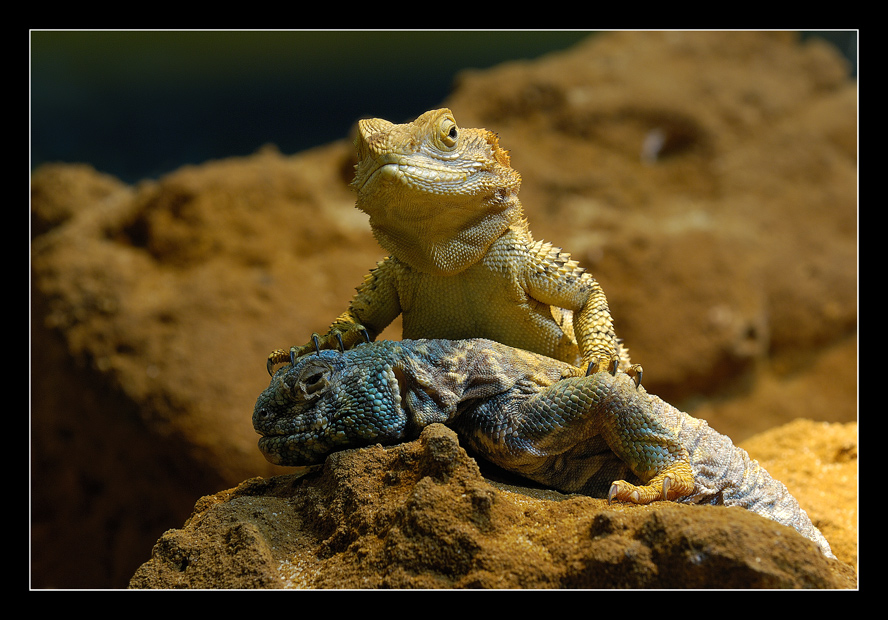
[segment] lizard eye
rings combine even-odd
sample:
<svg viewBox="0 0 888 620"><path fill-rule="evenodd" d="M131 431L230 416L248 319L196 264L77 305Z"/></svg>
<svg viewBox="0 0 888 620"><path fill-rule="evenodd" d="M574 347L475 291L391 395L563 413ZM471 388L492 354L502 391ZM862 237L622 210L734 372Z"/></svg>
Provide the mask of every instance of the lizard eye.
<svg viewBox="0 0 888 620"><path fill-rule="evenodd" d="M459 131L454 119L448 115L443 118L440 122L438 136L440 145L449 150L455 147L457 143Z"/></svg>
<svg viewBox="0 0 888 620"><path fill-rule="evenodd" d="M303 377L302 382L307 393L311 393L323 387L323 381L324 375L323 371L319 370L307 376Z"/></svg>
<svg viewBox="0 0 888 620"><path fill-rule="evenodd" d="M298 399L306 398L310 399L319 395L329 386L329 382L328 375L332 372L328 366L320 364L308 364L290 386L291 391L294 397Z"/></svg>

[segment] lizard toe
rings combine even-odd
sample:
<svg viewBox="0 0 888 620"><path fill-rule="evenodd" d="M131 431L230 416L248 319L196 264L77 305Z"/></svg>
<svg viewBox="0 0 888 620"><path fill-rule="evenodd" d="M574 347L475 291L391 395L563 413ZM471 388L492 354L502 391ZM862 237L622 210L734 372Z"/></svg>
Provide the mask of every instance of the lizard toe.
<svg viewBox="0 0 888 620"><path fill-rule="evenodd" d="M268 356L266 365L267 371L270 376L274 376L274 366L290 360L290 354L286 351L282 349L276 349Z"/></svg>
<svg viewBox="0 0 888 620"><path fill-rule="evenodd" d="M690 464L684 461L678 461L664 470L645 485L637 486L623 480L614 481L609 490L607 499L609 504L615 499L619 501L637 504L648 504L655 501L671 500L690 495L694 489L694 479Z"/></svg>
<svg viewBox="0 0 888 620"><path fill-rule="evenodd" d="M643 370L642 365L636 364L630 367L625 373L629 375L634 378L636 384L636 388L640 387L642 382Z"/></svg>
<svg viewBox="0 0 888 620"><path fill-rule="evenodd" d="M589 359L586 371L586 377L601 371L608 370L611 375L615 375L620 361L616 358L605 356L603 357L593 357Z"/></svg>
<svg viewBox="0 0 888 620"><path fill-rule="evenodd" d="M647 504L660 499L661 488L649 485L637 486L622 480L619 480L612 483L608 495L608 503L610 504L615 499L621 502L636 504Z"/></svg>

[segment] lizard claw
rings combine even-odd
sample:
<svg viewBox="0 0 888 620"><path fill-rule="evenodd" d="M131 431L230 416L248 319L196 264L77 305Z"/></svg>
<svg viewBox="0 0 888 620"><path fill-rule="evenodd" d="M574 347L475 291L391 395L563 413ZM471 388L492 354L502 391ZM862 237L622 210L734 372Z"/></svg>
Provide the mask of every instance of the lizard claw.
<svg viewBox="0 0 888 620"><path fill-rule="evenodd" d="M287 352L281 349L276 349L268 356L266 368L269 375L274 376L274 366L284 362L289 358ZM290 359L292 360L292 351L291 349Z"/></svg>
<svg viewBox="0 0 888 620"><path fill-rule="evenodd" d="M645 494L644 498L640 492L643 488L631 484L621 480L613 482L609 490L607 500L609 506L616 499L622 502L627 502L637 504L649 503L653 499L648 499Z"/></svg>
<svg viewBox="0 0 888 620"><path fill-rule="evenodd" d="M351 334L359 334L359 338L368 343L372 342L368 330L360 324L347 332L333 330L325 336L321 336L317 333L311 333L310 342L302 346L292 346L288 352L278 348L269 355L266 366L269 375L273 377L275 365L289 361L291 366L295 366L296 361L300 356L311 354L312 350L317 353L326 348L331 348L331 344L334 340L340 351L345 352L352 344L346 345L346 342L352 343L355 337ZM342 334L346 334L344 339Z"/></svg>
<svg viewBox="0 0 888 620"><path fill-rule="evenodd" d="M606 366L609 357L602 358L598 357L593 357L587 366L586 371L586 376L589 376L603 370ZM615 376L619 366L619 358L613 357L615 358L610 358L610 375Z"/></svg>
<svg viewBox="0 0 888 620"><path fill-rule="evenodd" d="M634 378L636 383L636 389L640 387L642 382L643 369L641 365L636 364L627 369L627 374Z"/></svg>
<svg viewBox="0 0 888 620"><path fill-rule="evenodd" d="M622 502L626 502L634 504L644 504L649 503L655 499L656 491L653 494L649 493L641 494L645 487L637 487L625 481L620 480L612 483L608 493L607 500L609 506L616 499Z"/></svg>
<svg viewBox="0 0 888 620"><path fill-rule="evenodd" d="M636 388L640 387L642 382L643 370L642 365L636 364L631 366L625 371L629 375L635 380ZM586 369L586 377L603 370L605 366L605 361L596 357L590 361ZM619 367L620 359L615 357L610 359L610 367L609 371L612 376L616 376Z"/></svg>
<svg viewBox="0 0 888 620"><path fill-rule="evenodd" d="M586 371L586 376L589 376L603 370L605 368L608 358L594 357L589 362ZM615 374L618 364L618 360L614 357L611 362L612 367L611 374Z"/></svg>

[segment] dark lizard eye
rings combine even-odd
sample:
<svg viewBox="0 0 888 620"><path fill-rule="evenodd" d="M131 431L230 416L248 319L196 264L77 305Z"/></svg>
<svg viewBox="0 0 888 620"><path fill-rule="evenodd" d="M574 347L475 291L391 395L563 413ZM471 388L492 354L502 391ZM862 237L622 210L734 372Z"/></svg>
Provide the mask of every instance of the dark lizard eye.
<svg viewBox="0 0 888 620"><path fill-rule="evenodd" d="M318 363L307 365L300 374L293 388L293 393L297 398L300 396L307 398L314 396L319 396L330 384L328 376L333 370L326 364Z"/></svg>
<svg viewBox="0 0 888 620"><path fill-rule="evenodd" d="M451 150L456 146L459 132L458 127L451 116L446 115L438 122L438 129L439 133L436 141L440 147L446 150Z"/></svg>
<svg viewBox="0 0 888 620"><path fill-rule="evenodd" d="M285 382L293 397L297 399L312 398L320 395L330 384L328 376L333 370L326 363L309 363L302 367L297 376L291 377Z"/></svg>
<svg viewBox="0 0 888 620"><path fill-rule="evenodd" d="M324 369L317 369L309 374L302 377L299 384L307 396L324 389L329 383L325 380L326 370Z"/></svg>
<svg viewBox="0 0 888 620"><path fill-rule="evenodd" d="M318 370L318 371L306 377L302 381L306 388L307 392L312 392L316 390L320 387L322 387L321 383L324 375L323 371Z"/></svg>

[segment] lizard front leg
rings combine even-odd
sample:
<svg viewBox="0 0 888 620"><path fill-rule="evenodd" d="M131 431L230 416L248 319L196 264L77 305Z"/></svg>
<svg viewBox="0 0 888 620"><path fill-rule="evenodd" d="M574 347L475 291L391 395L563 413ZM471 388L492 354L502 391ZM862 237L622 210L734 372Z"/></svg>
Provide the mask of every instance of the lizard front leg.
<svg viewBox="0 0 888 620"><path fill-rule="evenodd" d="M540 241L528 248L529 259L524 274L523 283L529 296L545 304L571 311L570 325L559 323L559 327L575 338L581 359L580 366L589 375L599 372L616 373L618 369L630 373L640 386L643 371L640 365L629 365L627 351L616 337L606 295L597 280L561 249Z"/></svg>
<svg viewBox="0 0 888 620"><path fill-rule="evenodd" d="M690 495L694 491L695 483L688 450L679 440L679 429L669 427L666 421L656 415L651 399L640 385L624 375L609 379L598 374L586 378L586 389L592 394L599 417L599 429L605 441L614 452L645 484L638 486L622 480L613 481L608 493L608 504L615 500L639 504L645 504L660 500L670 500Z"/></svg>
<svg viewBox="0 0 888 620"><path fill-rule="evenodd" d="M399 266L391 257L379 262L364 278L347 310L334 320L326 334L313 334L309 342L300 346L293 346L288 350L276 349L267 358L267 370L272 376L275 365L287 362L292 363L301 356L325 349L338 349L345 351L363 342L370 342L401 313L401 309L395 285Z"/></svg>
<svg viewBox="0 0 888 620"><path fill-rule="evenodd" d="M621 353L628 357L624 348L614 334L612 319L604 292L595 280L586 273L582 279L587 282L589 294L580 310L575 315L574 329L582 357L582 366L586 367L586 376L601 372L609 372L614 376L622 364ZM631 364L624 367L624 371L634 378L637 387L641 385L643 370L640 364Z"/></svg>

